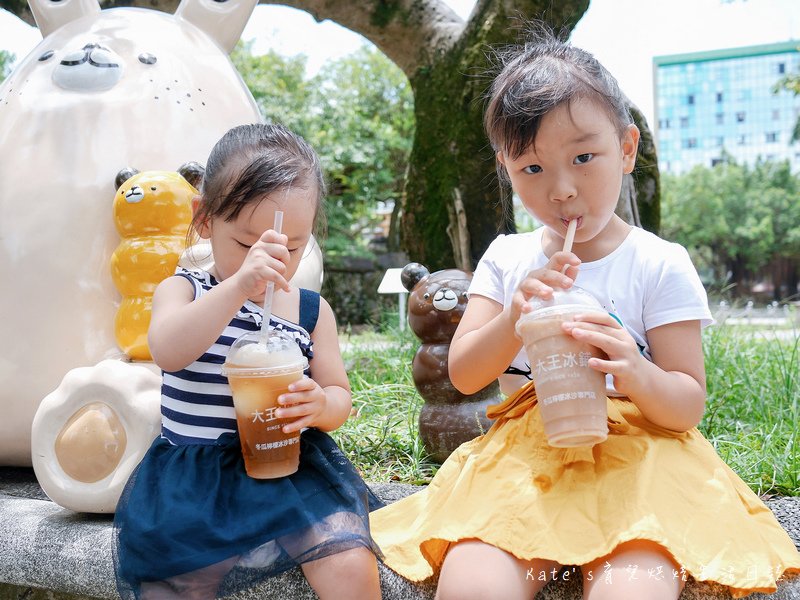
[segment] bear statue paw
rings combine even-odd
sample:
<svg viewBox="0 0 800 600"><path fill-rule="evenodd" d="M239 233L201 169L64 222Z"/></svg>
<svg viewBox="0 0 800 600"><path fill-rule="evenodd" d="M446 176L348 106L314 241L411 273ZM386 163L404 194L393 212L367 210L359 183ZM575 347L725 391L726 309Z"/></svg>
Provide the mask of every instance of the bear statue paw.
<svg viewBox="0 0 800 600"><path fill-rule="evenodd" d="M92 367L75 368L68 372L55 390L43 399L35 415L32 426L32 461L35 473L43 490L52 501L75 512L113 513L128 478L160 431L160 396L161 376L146 366L115 360L105 360Z"/></svg>

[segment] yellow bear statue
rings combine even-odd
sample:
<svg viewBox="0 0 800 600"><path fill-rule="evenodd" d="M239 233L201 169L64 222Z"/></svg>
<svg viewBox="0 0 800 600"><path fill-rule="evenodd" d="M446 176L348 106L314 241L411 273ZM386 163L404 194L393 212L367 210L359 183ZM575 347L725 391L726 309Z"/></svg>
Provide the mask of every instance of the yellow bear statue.
<svg viewBox="0 0 800 600"><path fill-rule="evenodd" d="M147 339L154 290L162 280L172 275L186 246L187 232L192 216L191 200L199 193L181 174L169 171L145 171L128 178L119 188L114 198L113 215L117 230L122 239L111 258L112 280L123 298L115 319L115 333L117 344L130 359L137 361L151 360Z"/></svg>

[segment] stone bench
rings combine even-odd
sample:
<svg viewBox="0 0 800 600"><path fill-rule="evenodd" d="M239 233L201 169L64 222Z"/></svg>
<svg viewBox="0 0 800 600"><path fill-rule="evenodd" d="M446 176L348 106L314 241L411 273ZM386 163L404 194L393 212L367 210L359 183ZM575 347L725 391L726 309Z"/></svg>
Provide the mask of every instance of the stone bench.
<svg viewBox="0 0 800 600"><path fill-rule="evenodd" d="M0 600L85 600L118 598L115 587L111 554L112 534L112 517L105 515L77 514L62 508L48 500L39 486L31 469L0 467ZM234 596L235 600L312 600L316 597L297 568L268 581L252 591ZM380 565L383 595L384 600L433 600L435 583L412 584ZM766 501L795 543L800 548L800 498L775 498ZM577 600L581 595L579 578L572 577L567 581L559 580L550 584L537 596L537 600ZM702 600L731 598L723 587L689 580L681 600ZM418 490L416 486L393 484L369 484L375 493L388 504ZM800 577L782 582L775 595L754 594L749 599L800 600Z"/></svg>

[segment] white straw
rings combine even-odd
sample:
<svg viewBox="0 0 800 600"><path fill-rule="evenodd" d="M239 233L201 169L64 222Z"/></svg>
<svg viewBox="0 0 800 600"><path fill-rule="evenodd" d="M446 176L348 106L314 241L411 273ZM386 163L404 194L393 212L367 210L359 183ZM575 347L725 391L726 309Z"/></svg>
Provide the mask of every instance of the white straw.
<svg viewBox="0 0 800 600"><path fill-rule="evenodd" d="M565 252L571 252L572 247L577 226L577 219L573 219L569 221L569 222L564 242L563 249L561 249ZM562 274L565 273L569 266L570 265L564 265L561 270Z"/></svg>
<svg viewBox="0 0 800 600"><path fill-rule="evenodd" d="M573 219L569 221L569 222L565 239L563 247L563 252L571 252L572 247L577 226L577 219Z"/></svg>
<svg viewBox="0 0 800 600"><path fill-rule="evenodd" d="M271 317L271 309L274 292L274 282L268 282L265 293L263 309L263 315L260 336L263 343L266 344L268 339L269 324ZM278 209L275 213L275 218L273 228L274 231L279 234L281 233L283 217L283 212Z"/></svg>

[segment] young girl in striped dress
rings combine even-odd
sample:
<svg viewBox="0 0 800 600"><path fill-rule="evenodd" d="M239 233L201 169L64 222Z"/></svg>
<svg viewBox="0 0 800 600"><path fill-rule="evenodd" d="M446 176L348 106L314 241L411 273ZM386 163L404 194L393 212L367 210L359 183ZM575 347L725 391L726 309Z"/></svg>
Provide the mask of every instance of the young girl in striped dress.
<svg viewBox="0 0 800 600"><path fill-rule="evenodd" d="M202 599L230 595L298 564L320 599L380 599L376 556L381 553L369 534L368 511L379 504L328 433L346 421L351 409L351 394L338 343L335 319L330 306L316 293L287 284L296 271L322 205L325 188L318 157L303 139L279 125L250 125L233 128L216 144L209 157L192 225L193 232L210 241L215 265L210 271L181 269L159 285L154 295L149 340L152 357L164 372L162 390L162 431L128 482L115 514L115 566L119 592L123 598L162 599ZM220 370L232 342L242 333L260 329L265 288L270 281L275 285L271 326L292 335L310 363L305 378L293 384L281 399L276 417L294 419L283 431L301 431L300 467L296 474L276 479L253 479L245 473L230 388ZM276 209L284 212L283 234L272 231Z"/></svg>

